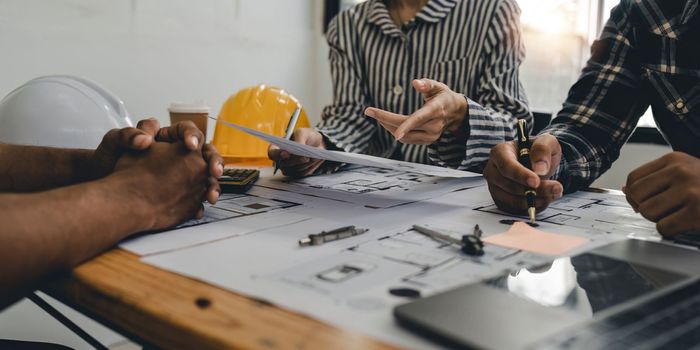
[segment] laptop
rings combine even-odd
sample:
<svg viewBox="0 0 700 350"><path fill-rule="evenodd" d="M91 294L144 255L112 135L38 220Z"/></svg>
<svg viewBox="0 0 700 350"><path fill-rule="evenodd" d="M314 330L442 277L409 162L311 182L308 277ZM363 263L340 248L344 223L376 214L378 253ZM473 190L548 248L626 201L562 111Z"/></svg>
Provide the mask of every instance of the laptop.
<svg viewBox="0 0 700 350"><path fill-rule="evenodd" d="M518 271L479 283L461 287L399 306L394 309L394 314L400 325L429 338L441 345L456 348L514 349L613 349L626 348L643 349L700 347L700 251L659 243L637 240L624 240L576 256L557 259L552 264Z"/></svg>

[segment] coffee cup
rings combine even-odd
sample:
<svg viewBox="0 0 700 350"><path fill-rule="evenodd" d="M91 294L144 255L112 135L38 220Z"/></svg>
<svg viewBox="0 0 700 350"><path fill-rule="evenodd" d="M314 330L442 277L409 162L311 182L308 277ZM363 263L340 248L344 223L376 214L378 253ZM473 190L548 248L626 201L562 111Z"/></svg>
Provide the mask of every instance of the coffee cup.
<svg viewBox="0 0 700 350"><path fill-rule="evenodd" d="M208 106L202 102L197 102L193 103L171 103L168 109L170 116L171 125L188 120L193 122L197 127L206 137L207 133L207 124L210 110Z"/></svg>

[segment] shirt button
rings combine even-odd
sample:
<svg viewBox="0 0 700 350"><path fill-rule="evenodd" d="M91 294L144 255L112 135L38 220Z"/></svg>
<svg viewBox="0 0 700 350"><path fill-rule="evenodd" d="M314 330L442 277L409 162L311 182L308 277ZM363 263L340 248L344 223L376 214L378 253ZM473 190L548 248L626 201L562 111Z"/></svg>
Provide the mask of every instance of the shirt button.
<svg viewBox="0 0 700 350"><path fill-rule="evenodd" d="M401 95L403 92L403 87L399 85L395 85L393 88L393 93L396 95Z"/></svg>
<svg viewBox="0 0 700 350"><path fill-rule="evenodd" d="M683 110L685 106L685 105L682 101L678 101L675 106L677 110Z"/></svg>

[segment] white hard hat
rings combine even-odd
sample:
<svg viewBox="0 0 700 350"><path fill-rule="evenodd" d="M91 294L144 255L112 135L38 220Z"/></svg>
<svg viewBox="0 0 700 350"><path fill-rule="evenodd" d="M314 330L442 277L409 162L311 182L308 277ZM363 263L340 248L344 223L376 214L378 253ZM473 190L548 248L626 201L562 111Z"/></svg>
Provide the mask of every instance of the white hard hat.
<svg viewBox="0 0 700 350"><path fill-rule="evenodd" d="M114 128L121 128L133 125L123 102L118 97L94 82L79 77L55 75L35 78L11 92L0 102L0 143L93 149L97 147L107 131Z"/></svg>

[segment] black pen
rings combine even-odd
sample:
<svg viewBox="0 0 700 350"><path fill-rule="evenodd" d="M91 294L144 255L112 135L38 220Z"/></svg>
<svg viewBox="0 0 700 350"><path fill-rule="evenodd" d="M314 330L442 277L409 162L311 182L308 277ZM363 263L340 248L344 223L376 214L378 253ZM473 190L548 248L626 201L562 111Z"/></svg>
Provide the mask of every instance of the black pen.
<svg viewBox="0 0 700 350"><path fill-rule="evenodd" d="M526 121L523 119L518 119L518 159L521 165L532 171L530 153L531 142L528 134L526 131ZM535 202L536 194L535 190L531 188L527 188L525 192L527 202L529 219L531 223L535 223L535 217L536 213Z"/></svg>

